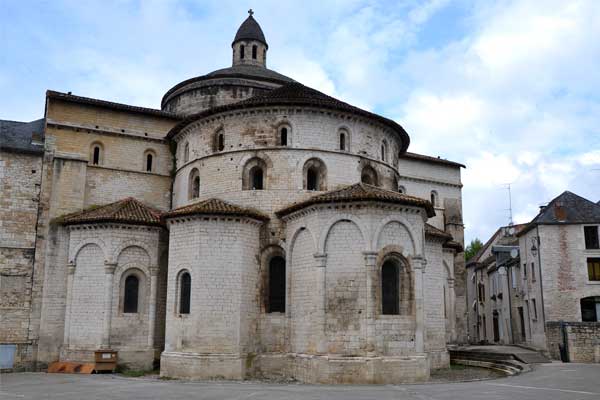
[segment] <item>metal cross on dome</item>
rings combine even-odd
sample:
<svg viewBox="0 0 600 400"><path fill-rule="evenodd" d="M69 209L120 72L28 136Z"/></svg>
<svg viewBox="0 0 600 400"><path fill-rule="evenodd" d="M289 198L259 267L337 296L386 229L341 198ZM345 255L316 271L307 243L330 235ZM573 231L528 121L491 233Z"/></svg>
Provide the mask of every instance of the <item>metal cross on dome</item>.
<svg viewBox="0 0 600 400"><path fill-rule="evenodd" d="M250 16L253 16L254 12L251 8L250 10L249 8L248 13Z"/></svg>

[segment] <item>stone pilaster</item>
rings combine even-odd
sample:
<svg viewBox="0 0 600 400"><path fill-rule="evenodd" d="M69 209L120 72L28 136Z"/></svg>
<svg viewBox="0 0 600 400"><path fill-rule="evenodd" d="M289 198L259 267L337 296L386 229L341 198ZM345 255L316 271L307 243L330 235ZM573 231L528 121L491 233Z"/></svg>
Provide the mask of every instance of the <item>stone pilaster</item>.
<svg viewBox="0 0 600 400"><path fill-rule="evenodd" d="M316 253L314 255L317 278L316 296L317 302L318 326L316 332L319 336L317 348L318 353L322 354L327 352L328 344L326 329L326 265L327 255L324 253Z"/></svg>
<svg viewBox="0 0 600 400"><path fill-rule="evenodd" d="M377 305L375 299L377 276L377 270L376 266L377 252L363 252L365 263L366 285L366 306L365 319L366 331L365 333L367 346L366 348L367 356L375 356L375 341L374 337L375 327L375 318Z"/></svg>
<svg viewBox="0 0 600 400"><path fill-rule="evenodd" d="M148 307L148 345L150 348L154 348L156 321L156 312L157 308L156 306L158 285L157 282L159 269L158 266L152 266L149 268L150 272L150 291Z"/></svg>
<svg viewBox="0 0 600 400"><path fill-rule="evenodd" d="M105 262L105 284L104 307L104 312L103 329L101 347L102 349L106 349L110 348L111 317L112 315L112 306L113 288L114 272L116 267L116 263Z"/></svg>
<svg viewBox="0 0 600 400"><path fill-rule="evenodd" d="M456 300L455 293L454 284L455 282L453 278L449 278L447 282L448 282L448 305L447 303L448 313L447 317L450 324L450 333L451 331L450 339L452 343L456 342L456 328L455 305L455 298Z"/></svg>
<svg viewBox="0 0 600 400"><path fill-rule="evenodd" d="M67 278L66 301L65 314L64 337L63 342L64 348L68 348L69 344L70 328L71 307L72 297L72 292L73 282L76 265L72 262L67 265Z"/></svg>
<svg viewBox="0 0 600 400"><path fill-rule="evenodd" d="M425 327L424 296L423 276L425 272L425 268L427 261L421 256L413 257L414 281L415 309L416 315L415 344L415 351L418 353L423 353L424 351Z"/></svg>

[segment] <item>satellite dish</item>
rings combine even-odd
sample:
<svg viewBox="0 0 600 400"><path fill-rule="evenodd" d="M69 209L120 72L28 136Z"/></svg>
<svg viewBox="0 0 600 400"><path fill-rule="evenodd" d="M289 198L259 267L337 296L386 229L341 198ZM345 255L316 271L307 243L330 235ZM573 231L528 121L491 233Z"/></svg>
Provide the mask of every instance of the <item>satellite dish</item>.
<svg viewBox="0 0 600 400"><path fill-rule="evenodd" d="M517 249L512 249L510 253L511 258L515 259L516 258L517 258L519 253Z"/></svg>

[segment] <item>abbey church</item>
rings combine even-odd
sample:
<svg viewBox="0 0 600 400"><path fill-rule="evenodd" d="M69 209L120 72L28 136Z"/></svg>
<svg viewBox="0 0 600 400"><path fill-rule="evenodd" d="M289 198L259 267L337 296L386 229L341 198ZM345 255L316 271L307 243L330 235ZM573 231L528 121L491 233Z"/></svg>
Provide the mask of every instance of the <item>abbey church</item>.
<svg viewBox="0 0 600 400"><path fill-rule="evenodd" d="M449 366L448 344L466 342L466 315L460 163L409 152L410 135L395 121L340 101L266 67L270 47L251 11L232 41L232 66L178 83L163 96L160 109L145 108L47 90L43 118L29 123L0 120L0 348L12 357L11 369L40 370L57 361L92 362L98 349L117 351L119 364L139 370L159 366L161 377L209 379L283 378L316 383L396 383L425 381L432 370Z"/></svg>

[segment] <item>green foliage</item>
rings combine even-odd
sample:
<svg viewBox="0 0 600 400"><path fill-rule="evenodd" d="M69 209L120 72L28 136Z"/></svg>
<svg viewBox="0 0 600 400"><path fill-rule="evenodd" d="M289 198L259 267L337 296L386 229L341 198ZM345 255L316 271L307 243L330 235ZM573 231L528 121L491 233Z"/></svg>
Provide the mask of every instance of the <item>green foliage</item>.
<svg viewBox="0 0 600 400"><path fill-rule="evenodd" d="M477 238L471 240L470 244L466 247L465 252L465 260L469 260L483 247L483 243Z"/></svg>

